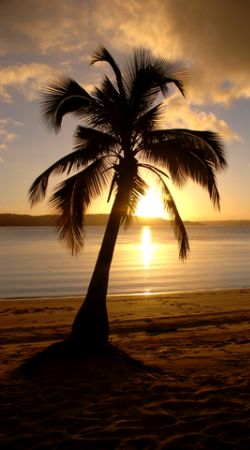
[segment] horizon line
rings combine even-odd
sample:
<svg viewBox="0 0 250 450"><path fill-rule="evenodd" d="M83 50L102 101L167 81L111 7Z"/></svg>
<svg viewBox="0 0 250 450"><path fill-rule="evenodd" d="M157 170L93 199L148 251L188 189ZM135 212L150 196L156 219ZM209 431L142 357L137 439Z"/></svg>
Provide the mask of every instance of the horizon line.
<svg viewBox="0 0 250 450"><path fill-rule="evenodd" d="M188 219L183 219L183 222L245 222L250 221L250 217L248 218L233 218L227 219L223 218L219 219L208 219L204 218ZM32 218L52 217L56 217L59 215L55 214L34 214L36 215L26 213L0 212L0 216L26 216ZM133 218L138 219L153 221L156 220L160 220L164 222L171 222L172 220L168 218L165 218L157 216L151 217L153 216L132 215ZM108 217L110 213L104 213L100 212L102 213L88 213L85 215L86 217L91 216L97 216Z"/></svg>

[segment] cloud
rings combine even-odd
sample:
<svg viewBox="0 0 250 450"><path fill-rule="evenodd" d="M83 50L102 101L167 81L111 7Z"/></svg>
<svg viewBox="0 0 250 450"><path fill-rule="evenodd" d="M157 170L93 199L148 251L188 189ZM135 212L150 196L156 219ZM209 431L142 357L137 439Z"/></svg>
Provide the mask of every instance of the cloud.
<svg viewBox="0 0 250 450"><path fill-rule="evenodd" d="M94 16L100 34L105 35L120 49L127 49L136 46L150 47L154 52L164 56L181 57L185 59L190 67L192 82L190 86L190 98L194 103L201 104L207 102L229 104L239 98L250 98L250 80L249 73L250 69L249 46L250 38L249 15L249 0L211 0L207 1L195 0L167 0L163 2L159 0L150 0L146 2L131 0L125 3L110 0L103 2L96 2ZM112 14L104 21L105 11L112 8Z"/></svg>
<svg viewBox="0 0 250 450"><path fill-rule="evenodd" d="M219 133L224 140L228 142L239 141L237 142L242 142L241 137L237 133L233 131L225 121L220 119L213 113L208 113L192 105L177 94L173 94L166 102L166 106L167 106L162 123L162 127L173 128L187 128L199 130L210 130Z"/></svg>
<svg viewBox="0 0 250 450"><path fill-rule="evenodd" d="M26 64L15 66L10 66L0 69L0 96L5 102L12 103L12 97L9 91L13 88L24 95L27 100L30 101L38 97L41 86L44 85L45 81L52 73L51 67L45 64L32 63L30 64Z"/></svg>
<svg viewBox="0 0 250 450"><path fill-rule="evenodd" d="M106 46L118 56L123 52L130 52L133 47L138 46L150 47L155 53L165 56L184 58L190 68L192 79L189 90L189 100L196 104L215 103L229 104L240 98L250 98L250 69L249 46L250 38L249 15L249 0L204 0L128 0L124 3L120 0L55 0L27 0L23 3L18 0L9 0L0 2L0 17L4 18L0 28L0 53L6 56L16 53L44 58L55 58L68 69L91 53L100 43ZM8 93L0 85L0 95L9 101Z"/></svg>
<svg viewBox="0 0 250 450"><path fill-rule="evenodd" d="M249 0L232 1L228 0L200 2L199 0L193 0L189 2L182 0L168 2L168 12L173 33L177 33L182 55L192 61L192 69L193 83L191 89L191 96L192 100L200 103L211 102L229 104L237 98L250 97L250 79L248 74L250 69L249 46L250 38L249 15Z"/></svg>
<svg viewBox="0 0 250 450"><path fill-rule="evenodd" d="M10 127L17 127L22 125L21 122L18 122L8 118L9 119L4 118L6 119L0 119L0 152L7 150L8 146L18 138L20 136L15 132L11 130L10 131ZM3 160L0 156L0 162L3 162Z"/></svg>
<svg viewBox="0 0 250 450"><path fill-rule="evenodd" d="M46 54L49 50L69 52L81 49L84 45L84 35L88 26L88 1L76 0L71 1L65 0L26 0L23 3L18 0L10 0L6 1L2 1L0 7L0 16L5 18L0 30L0 52L3 54L13 51L28 51L30 52L38 50Z"/></svg>

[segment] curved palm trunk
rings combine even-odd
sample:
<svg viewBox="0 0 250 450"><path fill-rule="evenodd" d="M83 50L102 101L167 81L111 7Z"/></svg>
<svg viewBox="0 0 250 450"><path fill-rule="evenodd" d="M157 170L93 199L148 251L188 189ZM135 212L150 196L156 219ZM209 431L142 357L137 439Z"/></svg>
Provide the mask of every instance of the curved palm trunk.
<svg viewBox="0 0 250 450"><path fill-rule="evenodd" d="M104 235L98 257L85 299L77 314L73 323L70 338L71 342L75 348L79 348L80 351L88 352L99 351L105 347L108 343L109 329L109 324L106 303L109 275L114 249L117 238L122 216L122 204L121 197L118 192L115 199L109 218Z"/></svg>

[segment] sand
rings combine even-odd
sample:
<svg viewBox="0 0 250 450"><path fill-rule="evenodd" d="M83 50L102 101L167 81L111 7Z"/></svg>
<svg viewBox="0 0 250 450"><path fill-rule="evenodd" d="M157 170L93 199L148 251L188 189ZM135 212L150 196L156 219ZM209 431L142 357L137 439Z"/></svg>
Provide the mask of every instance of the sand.
<svg viewBox="0 0 250 450"><path fill-rule="evenodd" d="M100 356L79 362L67 361L48 361L31 375L21 374L16 370L24 359L66 336L81 300L76 298L26 299L7 300L0 301L1 323L0 337L1 341L1 419L0 444L3 449L114 450L153 449L250 449L249 412L249 371L250 338L249 333L250 289L140 296L112 297L108 301L111 324L111 342L142 362L162 370L141 370L132 366L127 362Z"/></svg>

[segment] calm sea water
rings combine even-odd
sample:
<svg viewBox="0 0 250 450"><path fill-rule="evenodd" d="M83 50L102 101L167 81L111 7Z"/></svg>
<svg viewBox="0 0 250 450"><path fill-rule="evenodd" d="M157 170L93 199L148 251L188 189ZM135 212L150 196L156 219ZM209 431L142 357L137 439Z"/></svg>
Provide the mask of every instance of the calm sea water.
<svg viewBox="0 0 250 450"><path fill-rule="evenodd" d="M171 230L167 227L158 226L154 227L134 227L127 230L121 229L115 251L110 277L109 294L128 293L171 292L176 291L250 287L250 225L232 226L212 225L189 225L188 230L190 240L191 252L187 262L180 262L178 258L178 247ZM7 297L17 297L75 295L81 295L85 293L89 282L104 231L104 227L86 227L86 242L84 250L77 258L72 256L57 239L55 230L51 227L0 227L0 298Z"/></svg>

